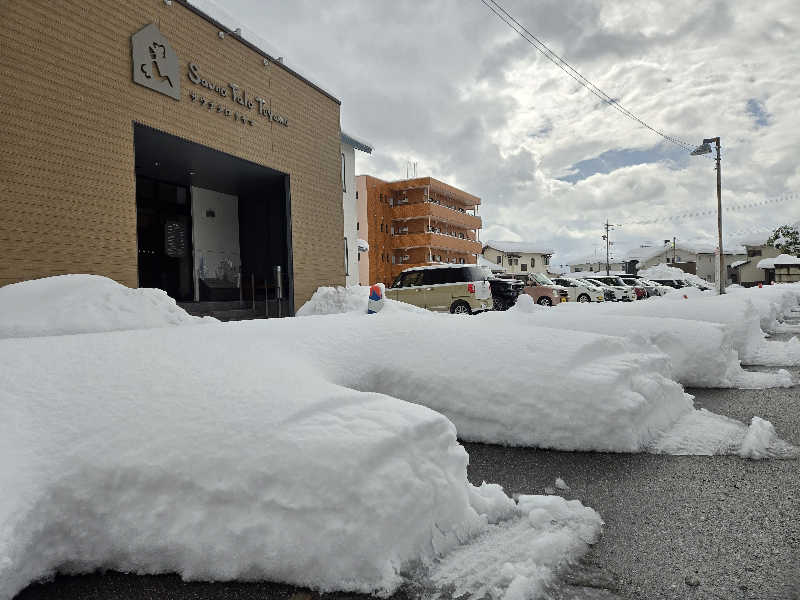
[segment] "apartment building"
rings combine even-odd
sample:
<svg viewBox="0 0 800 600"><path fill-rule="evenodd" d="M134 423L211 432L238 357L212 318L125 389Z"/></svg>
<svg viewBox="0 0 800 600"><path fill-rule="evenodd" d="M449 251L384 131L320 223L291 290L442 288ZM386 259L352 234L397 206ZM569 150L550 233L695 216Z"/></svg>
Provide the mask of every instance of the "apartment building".
<svg viewBox="0 0 800 600"><path fill-rule="evenodd" d="M368 242L369 252L361 258L361 284L383 283L389 286L401 271L412 266L422 266L439 263L475 264L482 249L478 236L483 222L478 215L480 198L431 177L415 178L389 182L367 175L357 176L356 188L359 212L358 229L360 237Z"/></svg>
<svg viewBox="0 0 800 600"><path fill-rule="evenodd" d="M357 285L360 283L359 269L362 253L367 249L360 241L360 233L358 229L358 203L356 191L355 164L355 151L358 150L367 154L372 154L372 145L342 131L341 136L341 170L343 211L344 223L345 281L347 286Z"/></svg>
<svg viewBox="0 0 800 600"><path fill-rule="evenodd" d="M482 247L482 256L490 262L504 268L507 273L514 274L522 274L531 272L546 273L553 251L531 242L487 241Z"/></svg>

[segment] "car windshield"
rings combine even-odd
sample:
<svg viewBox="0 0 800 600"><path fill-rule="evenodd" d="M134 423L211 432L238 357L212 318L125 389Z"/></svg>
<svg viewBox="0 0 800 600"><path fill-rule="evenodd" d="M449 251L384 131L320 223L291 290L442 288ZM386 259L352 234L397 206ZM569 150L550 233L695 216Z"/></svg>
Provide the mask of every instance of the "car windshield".
<svg viewBox="0 0 800 600"><path fill-rule="evenodd" d="M634 279L623 279L623 282L629 285L634 286L642 282L640 282Z"/></svg>
<svg viewBox="0 0 800 600"><path fill-rule="evenodd" d="M550 279L540 273L530 273L530 278L540 285L551 286L555 285Z"/></svg>

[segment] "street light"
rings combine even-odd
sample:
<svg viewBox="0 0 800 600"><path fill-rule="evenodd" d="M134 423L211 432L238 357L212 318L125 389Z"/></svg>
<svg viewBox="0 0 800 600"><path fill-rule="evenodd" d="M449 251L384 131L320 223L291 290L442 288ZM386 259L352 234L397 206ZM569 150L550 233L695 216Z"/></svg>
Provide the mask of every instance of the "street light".
<svg viewBox="0 0 800 600"><path fill-rule="evenodd" d="M719 294L724 294L725 286L725 281L727 277L724 261L722 230L721 186L721 169L720 146L720 137L704 139L702 143L690 153L693 156L712 153L711 143L715 143L716 155L717 187L718 213L718 235L719 257L719 271L718 284Z"/></svg>

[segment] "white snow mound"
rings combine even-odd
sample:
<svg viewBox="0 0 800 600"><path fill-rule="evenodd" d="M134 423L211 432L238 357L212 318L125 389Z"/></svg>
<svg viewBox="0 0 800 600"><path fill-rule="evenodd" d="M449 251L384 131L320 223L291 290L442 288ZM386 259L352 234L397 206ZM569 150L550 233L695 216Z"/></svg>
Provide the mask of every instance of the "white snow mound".
<svg viewBox="0 0 800 600"><path fill-rule="evenodd" d="M430 409L376 393L355 391L332 383L316 352L332 354L359 336L347 323L362 320L374 339L388 319L364 315L221 324L217 327L180 327L56 337L0 340L0 597L8 600L30 582L59 572L86 572L102 567L137 573L177 572L186 579L283 581L324 591L341 590L389 595L398 588L409 565L428 565L498 524L521 514L499 486L472 487L466 480L467 453L457 442L453 423ZM542 578L550 566L578 556L585 546L577 538L595 536L600 527L584 525L587 513L574 506L573 512L553 514L552 529L577 532L542 556ZM526 544L535 545L534 530L527 528ZM343 328L326 327L342 320Z"/></svg>
<svg viewBox="0 0 800 600"><path fill-rule="evenodd" d="M323 286L317 289L310 299L297 311L296 316L306 316L348 313L357 313L366 314L367 310L370 291L370 286L327 287ZM384 307L381 312L404 312L429 313L426 310L406 303L400 302L386 298L384 286L380 284L383 291L383 297Z"/></svg>
<svg viewBox="0 0 800 600"><path fill-rule="evenodd" d="M162 290L149 288L131 289L108 278L96 275L74 274L50 277L11 284L0 288L0 338L9 338L62 335L120 330L155 328L177 325L219 322L211 317L201 318L190 315Z"/></svg>

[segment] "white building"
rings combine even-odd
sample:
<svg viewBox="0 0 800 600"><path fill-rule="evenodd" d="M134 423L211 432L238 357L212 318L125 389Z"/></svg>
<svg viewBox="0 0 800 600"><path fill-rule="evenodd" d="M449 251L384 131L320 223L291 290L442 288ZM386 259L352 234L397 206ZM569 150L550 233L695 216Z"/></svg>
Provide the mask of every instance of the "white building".
<svg viewBox="0 0 800 600"><path fill-rule="evenodd" d="M582 262L570 264L570 272L591 272L596 273L601 272L605 275L606 267L605 259L601 260L596 257L588 257ZM624 262L613 259L609 259L609 272L625 272L625 266Z"/></svg>
<svg viewBox="0 0 800 600"><path fill-rule="evenodd" d="M484 258L494 264L504 268L507 273L518 274L531 272L546 273L553 251L533 243L527 242L488 241L483 244L482 254Z"/></svg>
<svg viewBox="0 0 800 600"><path fill-rule="evenodd" d="M633 272L649 268L664 263L664 264L680 266L681 263L696 263L697 259L697 252L696 248L680 243L673 245L671 242L662 246L650 246L634 248L626 253L622 261L629 266L628 272Z"/></svg>
<svg viewBox="0 0 800 600"><path fill-rule="evenodd" d="M341 131L341 171L344 224L344 237L346 286L359 285L359 271L360 253L369 249L365 241L367 236L366 232L361 232L358 220L356 181L355 176L355 149L370 154L373 148L370 144L361 141L346 133Z"/></svg>
<svg viewBox="0 0 800 600"><path fill-rule="evenodd" d="M709 282L715 283L719 259L715 248L698 248L697 252L696 275ZM724 250L724 262L726 269L726 275L727 277L726 286L734 282L731 276L733 266L739 264L748 257L744 247L735 246Z"/></svg>

